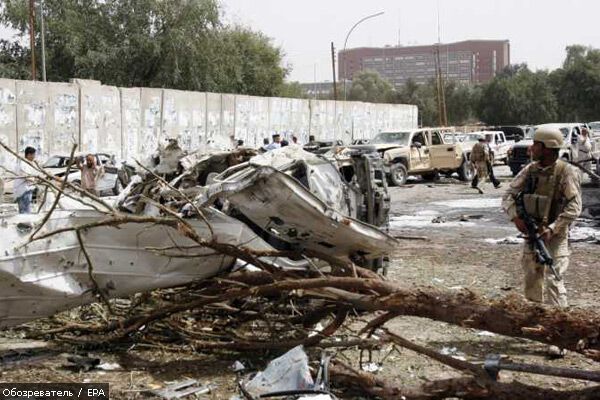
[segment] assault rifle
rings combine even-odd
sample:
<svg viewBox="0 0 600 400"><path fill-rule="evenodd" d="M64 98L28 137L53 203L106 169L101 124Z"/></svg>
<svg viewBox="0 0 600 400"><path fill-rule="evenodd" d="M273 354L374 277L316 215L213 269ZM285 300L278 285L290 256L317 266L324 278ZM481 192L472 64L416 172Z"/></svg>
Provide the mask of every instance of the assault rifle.
<svg viewBox="0 0 600 400"><path fill-rule="evenodd" d="M526 212L524 200L524 192L520 192L515 198L517 214L525 223L527 230L527 239L529 246L534 252L537 262L548 267L554 276L559 282L562 278L554 266L554 261L548 250L544 241L539 233L537 224L534 218Z"/></svg>

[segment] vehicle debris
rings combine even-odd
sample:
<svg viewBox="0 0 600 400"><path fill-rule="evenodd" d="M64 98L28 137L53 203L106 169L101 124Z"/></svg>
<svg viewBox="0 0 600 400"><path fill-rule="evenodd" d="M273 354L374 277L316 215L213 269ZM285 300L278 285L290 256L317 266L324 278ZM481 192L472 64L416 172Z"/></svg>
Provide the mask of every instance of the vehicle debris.
<svg viewBox="0 0 600 400"><path fill-rule="evenodd" d="M210 393L215 387L212 385L201 385L195 378L171 383L166 387L162 389L154 389L146 392L158 397L168 400L184 398L193 395L198 395Z"/></svg>

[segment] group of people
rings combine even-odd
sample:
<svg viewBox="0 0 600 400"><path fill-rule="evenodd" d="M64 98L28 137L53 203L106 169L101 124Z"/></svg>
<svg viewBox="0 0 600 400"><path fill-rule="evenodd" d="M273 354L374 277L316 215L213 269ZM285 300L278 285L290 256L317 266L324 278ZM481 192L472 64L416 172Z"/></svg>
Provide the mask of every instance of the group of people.
<svg viewBox="0 0 600 400"><path fill-rule="evenodd" d="M272 139L270 142L268 138L263 138L263 145L259 148L265 152L279 148L284 147L291 145L298 145L300 144L297 136L293 135L291 137L291 143L287 140L282 138L280 134L276 133L272 135ZM235 141L235 148L239 148L244 147L244 142L241 138ZM314 136L311 136L312 140L314 141Z"/></svg>
<svg viewBox="0 0 600 400"><path fill-rule="evenodd" d="M34 168L36 153L37 153L35 148L29 146L24 149L24 161L20 160L17 161L16 175L13 186L13 198L18 206L19 213L23 214L30 213L33 201L33 197L35 190L35 179L41 175L39 169ZM98 195L97 184L98 180L104 172L104 168L96 163L96 157L92 154L86 154L84 163L80 158L76 158L76 167L80 169L81 173L81 188L93 195ZM59 178L54 177L59 182ZM67 180L67 177L62 178Z"/></svg>

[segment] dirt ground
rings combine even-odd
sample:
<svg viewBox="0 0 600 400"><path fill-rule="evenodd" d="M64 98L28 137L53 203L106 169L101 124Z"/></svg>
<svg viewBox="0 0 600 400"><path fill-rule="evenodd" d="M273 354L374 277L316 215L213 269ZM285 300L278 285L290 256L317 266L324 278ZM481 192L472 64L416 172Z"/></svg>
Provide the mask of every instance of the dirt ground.
<svg viewBox="0 0 600 400"><path fill-rule="evenodd" d="M482 196L458 180L446 178L434 183L412 180L402 188L391 188L392 206L390 233L399 236L420 236L427 240L403 240L390 260L389 279L408 285L438 286L451 290L466 288L490 297L522 292L522 274L519 261L521 244L508 244L516 240L517 233L500 210L500 199L505 189L494 189L489 183ZM228 354L208 355L198 354L188 349L175 350L159 344L155 346L137 346L121 352L91 352L103 361L119 364L119 370L74 373L64 369L64 355L56 354L19 363L3 362L0 373L0 382L35 381L111 382L111 399L141 399L150 397L142 390L163 386L165 382L193 378L203 383L217 385L216 391L198 398L228 399L236 394L236 375L228 367L237 359L254 368L263 367L265 359L250 359ZM449 354L472 361L483 361L489 353L509 355L513 361L596 370L598 364L571 352L562 360L547 360L544 345L523 340L514 339L418 318L400 317L388 323L387 327L407 338ZM595 310L600 289L600 229L592 219L583 219L577 223L575 239L596 234L596 241L575 241L572 246L571 264L565 278L571 306ZM395 351L391 347L372 354L372 362L381 364L377 373L400 385L408 385L457 375L453 370L407 350ZM522 382L560 389L582 387L589 383L572 380L506 372L501 372L501 380L517 379ZM0 333L0 355L16 346L35 347L48 344L23 341L10 332ZM496 172L506 187L511 177L508 168L498 165ZM337 356L356 362L358 355L357 351L345 351ZM600 204L599 190L593 193ZM506 239L498 244L491 242Z"/></svg>

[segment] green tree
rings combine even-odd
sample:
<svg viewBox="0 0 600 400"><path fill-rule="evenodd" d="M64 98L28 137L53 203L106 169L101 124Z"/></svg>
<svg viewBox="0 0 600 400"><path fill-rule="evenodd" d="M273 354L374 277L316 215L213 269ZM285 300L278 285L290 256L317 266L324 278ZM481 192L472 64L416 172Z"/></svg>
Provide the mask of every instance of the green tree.
<svg viewBox="0 0 600 400"><path fill-rule="evenodd" d="M557 102L553 92L552 81L547 71L532 72L524 65L508 69L483 86L478 106L478 112L480 119L489 124L536 124L555 121L557 117Z"/></svg>
<svg viewBox="0 0 600 400"><path fill-rule="evenodd" d="M349 100L370 102L377 103L384 103L391 102L394 97L394 90L392 85L386 80L381 77L377 71L369 70L364 70L354 75L351 88L347 97Z"/></svg>
<svg viewBox="0 0 600 400"><path fill-rule="evenodd" d="M12 79L28 79L30 75L30 71L28 67L30 63L30 54L28 50L23 48L19 43L12 43L5 40L0 40L0 77Z"/></svg>
<svg viewBox="0 0 600 400"><path fill-rule="evenodd" d="M566 47L566 56L563 67L552 72L551 80L558 105L560 119L567 121L583 121L596 120L600 118L600 50L577 45Z"/></svg>
<svg viewBox="0 0 600 400"><path fill-rule="evenodd" d="M71 78L97 79L109 85L163 87L188 90L232 92L257 95L275 94L288 72L281 64L283 53L262 34L240 26L225 26L220 19L221 12L217 0L45 0L47 68L48 80L65 82ZM28 33L27 2L20 0L5 0L0 12L0 22L23 33ZM39 47L39 32L35 37Z"/></svg>
<svg viewBox="0 0 600 400"><path fill-rule="evenodd" d="M293 82L284 82L280 87L278 91L277 96L281 97L292 98L308 98L306 90L302 87L300 83L296 81Z"/></svg>

